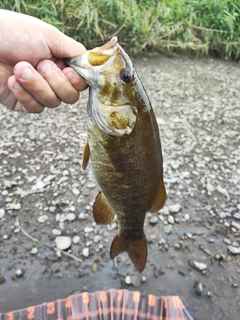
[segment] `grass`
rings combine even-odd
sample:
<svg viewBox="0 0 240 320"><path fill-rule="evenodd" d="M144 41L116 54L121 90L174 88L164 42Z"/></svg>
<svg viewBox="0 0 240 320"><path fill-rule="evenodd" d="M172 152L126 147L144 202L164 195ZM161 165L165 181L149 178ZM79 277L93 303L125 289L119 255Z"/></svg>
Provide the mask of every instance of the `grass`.
<svg viewBox="0 0 240 320"><path fill-rule="evenodd" d="M40 0L36 1L24 0L0 0L0 7L32 15L52 24L65 33L83 43L86 47L91 48L102 44L114 35L117 35L123 45L130 51L137 53L149 50L159 50L167 53L174 52L194 52L205 55L211 54L224 59L240 60L240 9L239 0L164 0L160 1L154 0Z"/></svg>

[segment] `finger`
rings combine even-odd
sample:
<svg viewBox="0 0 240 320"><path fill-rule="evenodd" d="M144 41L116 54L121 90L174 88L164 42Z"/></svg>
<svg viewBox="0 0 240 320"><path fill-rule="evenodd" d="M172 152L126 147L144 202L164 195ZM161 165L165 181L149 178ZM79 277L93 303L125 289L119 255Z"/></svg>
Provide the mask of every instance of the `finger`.
<svg viewBox="0 0 240 320"><path fill-rule="evenodd" d="M23 61L18 63L14 68L14 74L18 83L19 83L42 105L47 107L52 108L58 107L61 102L58 96L54 92L48 82L43 78L39 72L32 67L29 63Z"/></svg>
<svg viewBox="0 0 240 320"><path fill-rule="evenodd" d="M83 78L78 75L76 71L72 68L71 67L67 67L62 70L62 71L67 78L68 80L75 89L79 91L82 91L88 88L88 86Z"/></svg>
<svg viewBox="0 0 240 320"><path fill-rule="evenodd" d="M41 74L51 87L52 89L59 98L66 103L72 104L76 102L79 98L79 94L78 90L75 89L61 70L57 67L55 63L49 60L43 60L37 65L37 69L39 72Z"/></svg>
<svg viewBox="0 0 240 320"><path fill-rule="evenodd" d="M21 84L17 81L15 76L11 76L8 80L8 86L17 101L16 103L11 105L10 108L14 111L19 111L31 113L39 113L43 111L44 107L44 106L39 103Z"/></svg>

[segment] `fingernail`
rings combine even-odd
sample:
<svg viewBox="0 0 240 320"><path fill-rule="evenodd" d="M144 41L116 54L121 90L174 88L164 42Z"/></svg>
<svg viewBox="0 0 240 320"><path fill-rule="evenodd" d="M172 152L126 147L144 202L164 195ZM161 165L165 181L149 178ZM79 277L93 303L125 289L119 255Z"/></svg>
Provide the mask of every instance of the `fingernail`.
<svg viewBox="0 0 240 320"><path fill-rule="evenodd" d="M50 63L44 63L41 67L40 69L41 73L45 73L52 69L52 64Z"/></svg>
<svg viewBox="0 0 240 320"><path fill-rule="evenodd" d="M21 91L23 88L17 81L13 87L16 91Z"/></svg>
<svg viewBox="0 0 240 320"><path fill-rule="evenodd" d="M23 70L21 78L23 79L21 80L29 80L29 79L32 75L32 70L29 68L27 68Z"/></svg>
<svg viewBox="0 0 240 320"><path fill-rule="evenodd" d="M76 74L72 72L68 72L67 74L66 72L66 76L68 80L72 83L75 82L76 78Z"/></svg>

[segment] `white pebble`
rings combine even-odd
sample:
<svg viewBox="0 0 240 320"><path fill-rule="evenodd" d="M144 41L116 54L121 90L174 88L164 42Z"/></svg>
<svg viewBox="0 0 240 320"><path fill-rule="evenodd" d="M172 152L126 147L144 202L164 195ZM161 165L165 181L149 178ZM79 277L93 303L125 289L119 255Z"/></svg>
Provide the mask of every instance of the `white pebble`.
<svg viewBox="0 0 240 320"><path fill-rule="evenodd" d="M67 214L65 219L69 221L74 221L76 217L74 213L69 213Z"/></svg>
<svg viewBox="0 0 240 320"><path fill-rule="evenodd" d="M131 283L131 277L129 275L125 277L125 283L128 285L132 284Z"/></svg>
<svg viewBox="0 0 240 320"><path fill-rule="evenodd" d="M5 214L5 210L4 209L0 209L0 219L2 219L3 218Z"/></svg>
<svg viewBox="0 0 240 320"><path fill-rule="evenodd" d="M91 227L85 227L84 230L85 233L89 233L93 232L94 229Z"/></svg>
<svg viewBox="0 0 240 320"><path fill-rule="evenodd" d="M60 236L61 234L61 230L57 229L53 229L52 232L52 234L56 236Z"/></svg>
<svg viewBox="0 0 240 320"><path fill-rule="evenodd" d="M80 240L80 237L77 235L73 237L72 241L74 244L78 244Z"/></svg>
<svg viewBox="0 0 240 320"><path fill-rule="evenodd" d="M5 240L9 239L8 238L8 235L3 235L2 239L3 238Z"/></svg>
<svg viewBox="0 0 240 320"><path fill-rule="evenodd" d="M46 215L42 215L40 216L39 216L37 220L38 220L39 223L44 223L48 220L48 216Z"/></svg>
<svg viewBox="0 0 240 320"><path fill-rule="evenodd" d="M64 236L59 236L57 237L56 237L55 241L57 249L61 250L65 250L69 248L71 245L72 241L70 237Z"/></svg>
<svg viewBox="0 0 240 320"><path fill-rule="evenodd" d="M72 192L75 196L77 196L81 193L80 192L77 188L74 188L73 187Z"/></svg>
<svg viewBox="0 0 240 320"><path fill-rule="evenodd" d="M82 252L82 253L84 257L88 257L89 255L89 247L88 249L87 247L83 249Z"/></svg>
<svg viewBox="0 0 240 320"><path fill-rule="evenodd" d="M174 218L172 215L169 215L168 218L168 223L173 224L175 223Z"/></svg>
<svg viewBox="0 0 240 320"><path fill-rule="evenodd" d="M34 246L31 250L31 254L34 255L38 253L38 249L35 247Z"/></svg>
<svg viewBox="0 0 240 320"><path fill-rule="evenodd" d="M93 240L95 242L93 243L98 243L102 238L100 235L96 235Z"/></svg>
<svg viewBox="0 0 240 320"><path fill-rule="evenodd" d="M181 209L181 205L180 204L177 204L169 206L169 211L172 213L178 213Z"/></svg>

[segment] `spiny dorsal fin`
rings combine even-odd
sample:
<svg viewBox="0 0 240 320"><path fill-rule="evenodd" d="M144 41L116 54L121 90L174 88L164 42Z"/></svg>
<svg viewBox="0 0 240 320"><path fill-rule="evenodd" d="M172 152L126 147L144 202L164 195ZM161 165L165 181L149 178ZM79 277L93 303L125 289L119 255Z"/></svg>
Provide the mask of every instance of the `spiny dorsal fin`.
<svg viewBox="0 0 240 320"><path fill-rule="evenodd" d="M154 203L149 211L154 212L158 212L164 205L166 201L167 197L167 196L163 180L161 180L158 191L157 196Z"/></svg>
<svg viewBox="0 0 240 320"><path fill-rule="evenodd" d="M81 165L82 171L83 173L86 169L89 161L90 155L90 149L89 144L90 143L86 142L83 153L82 157L82 161Z"/></svg>
<svg viewBox="0 0 240 320"><path fill-rule="evenodd" d="M121 239L118 235L116 235L112 243L110 251L110 255L111 259L115 259L114 258L121 253L126 252L128 253L129 257L137 271L140 273L144 270L146 262L147 256L147 244L145 234L142 239L136 240L134 241Z"/></svg>
<svg viewBox="0 0 240 320"><path fill-rule="evenodd" d="M96 223L99 224L107 224L111 223L115 215L114 214L111 207L110 206L105 197L101 192L99 192L95 200L93 207L93 215Z"/></svg>

